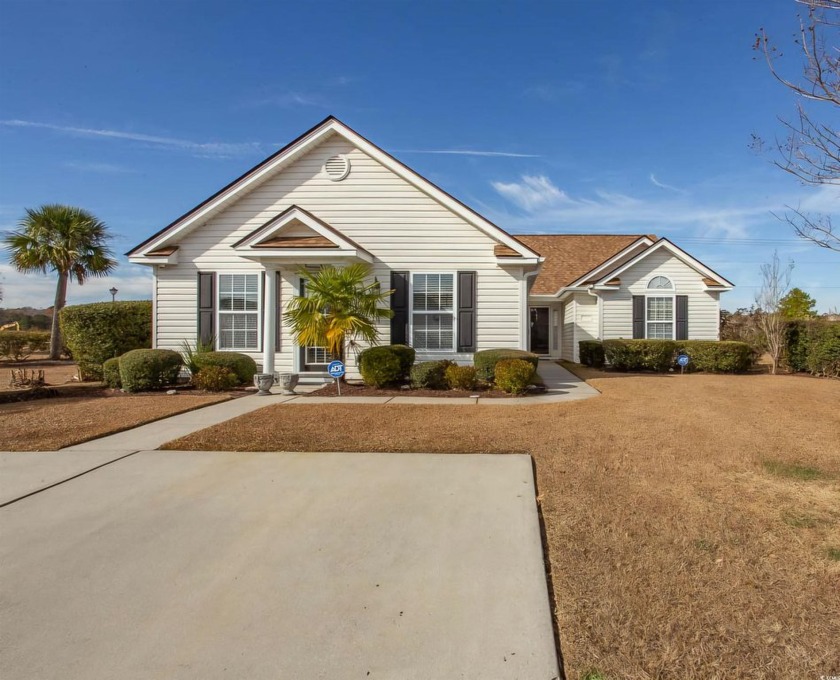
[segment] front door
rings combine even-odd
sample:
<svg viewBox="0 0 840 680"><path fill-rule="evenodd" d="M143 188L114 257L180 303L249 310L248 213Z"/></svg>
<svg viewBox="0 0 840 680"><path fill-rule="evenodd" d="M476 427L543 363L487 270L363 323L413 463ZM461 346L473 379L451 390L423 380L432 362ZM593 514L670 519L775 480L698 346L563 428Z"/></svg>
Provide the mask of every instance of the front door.
<svg viewBox="0 0 840 680"><path fill-rule="evenodd" d="M549 308L545 307L530 307L530 352L537 354L544 355L549 353Z"/></svg>

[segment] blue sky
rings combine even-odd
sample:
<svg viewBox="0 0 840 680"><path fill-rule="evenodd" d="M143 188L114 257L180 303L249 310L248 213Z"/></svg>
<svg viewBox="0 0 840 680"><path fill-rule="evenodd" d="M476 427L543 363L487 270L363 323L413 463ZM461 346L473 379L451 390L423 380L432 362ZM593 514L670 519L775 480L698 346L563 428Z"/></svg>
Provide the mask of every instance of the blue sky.
<svg viewBox="0 0 840 680"><path fill-rule="evenodd" d="M793 283L810 291L822 311L840 307L840 255L797 240L788 226L773 217L788 205L837 213L840 188L805 188L748 147L753 131L770 139L782 133L776 116L793 113L794 98L773 80L750 46L762 25L786 44L795 28L797 5L791 0L588 2L265 2L51 2L4 0L0 5L0 230L13 228L26 208L53 201L80 205L98 214L115 232L114 249L121 254L331 113L512 233L652 233L667 236L740 286L722 301L725 308L750 305L760 268L775 251L795 262ZM151 297L149 270L122 261L115 276L70 289L69 303L110 299L106 289L116 285L121 299ZM7 306L52 304L53 279L18 275L0 254L0 274ZM782 62L795 73L799 59L790 49Z"/></svg>

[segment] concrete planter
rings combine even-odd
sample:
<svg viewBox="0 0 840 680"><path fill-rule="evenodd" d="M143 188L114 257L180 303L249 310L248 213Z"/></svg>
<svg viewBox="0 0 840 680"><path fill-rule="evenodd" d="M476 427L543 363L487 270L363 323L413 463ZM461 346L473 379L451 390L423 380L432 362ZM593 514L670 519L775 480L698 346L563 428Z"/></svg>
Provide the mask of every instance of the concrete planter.
<svg viewBox="0 0 840 680"><path fill-rule="evenodd" d="M254 374L254 384L258 389L257 396L265 396L270 394L270 390L274 383L274 374Z"/></svg>
<svg viewBox="0 0 840 680"><path fill-rule="evenodd" d="M278 373L278 382L284 395L290 395L295 394L294 390L299 381L299 375L295 373Z"/></svg>

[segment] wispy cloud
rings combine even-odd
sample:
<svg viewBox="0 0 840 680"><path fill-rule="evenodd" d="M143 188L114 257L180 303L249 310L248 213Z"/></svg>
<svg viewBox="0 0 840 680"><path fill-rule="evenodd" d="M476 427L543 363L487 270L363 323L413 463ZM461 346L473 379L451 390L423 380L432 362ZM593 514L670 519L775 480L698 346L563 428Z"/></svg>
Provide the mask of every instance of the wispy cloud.
<svg viewBox="0 0 840 680"><path fill-rule="evenodd" d="M115 175L124 174L128 174L136 172L133 168L123 165L101 162L68 161L62 164L65 168L86 172Z"/></svg>
<svg viewBox="0 0 840 680"><path fill-rule="evenodd" d="M684 190L668 184L659 181L652 172L649 177L650 180L653 185L659 188L681 194L685 194L688 193Z"/></svg>
<svg viewBox="0 0 840 680"><path fill-rule="evenodd" d="M296 91L290 91L282 93L269 95L244 102L242 107L249 108L256 108L270 106L280 108L292 108L303 107L320 108L325 109L331 107L325 98L321 95Z"/></svg>
<svg viewBox="0 0 840 680"><path fill-rule="evenodd" d="M450 149L436 150L405 149L395 149L394 153L432 154L489 157L518 158L539 158L540 156L536 154L531 154L512 152L497 151L475 150Z"/></svg>
<svg viewBox="0 0 840 680"><path fill-rule="evenodd" d="M9 120L0 120L0 126L15 128L25 128L49 130L57 133L78 136L118 140L142 143L158 147L188 152L198 156L217 157L227 157L249 155L262 152L262 144L255 142L237 143L215 142L202 143L179 138L167 137L118 130L87 128L15 119Z"/></svg>
<svg viewBox="0 0 840 680"><path fill-rule="evenodd" d="M500 194L524 210L531 213L544 208L554 208L564 204L574 203L565 192L556 187L549 178L542 176L534 176L524 175L519 182L508 183L500 182L492 182L493 188Z"/></svg>

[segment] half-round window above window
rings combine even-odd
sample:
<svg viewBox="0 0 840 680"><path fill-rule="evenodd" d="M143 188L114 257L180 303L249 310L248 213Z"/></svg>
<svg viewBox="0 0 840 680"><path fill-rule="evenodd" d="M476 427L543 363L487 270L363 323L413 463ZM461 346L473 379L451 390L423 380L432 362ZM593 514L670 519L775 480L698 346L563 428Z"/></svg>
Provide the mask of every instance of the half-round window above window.
<svg viewBox="0 0 840 680"><path fill-rule="evenodd" d="M671 282L667 277L661 276L654 276L650 281L647 287L648 289L659 290L672 290L673 286Z"/></svg>
<svg viewBox="0 0 840 680"><path fill-rule="evenodd" d="M350 161L346 156L340 155L336 155L327 159L323 167L323 171L330 181L340 181L346 178L350 171Z"/></svg>

